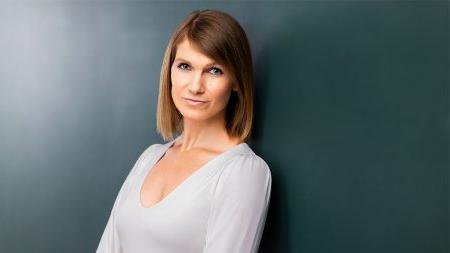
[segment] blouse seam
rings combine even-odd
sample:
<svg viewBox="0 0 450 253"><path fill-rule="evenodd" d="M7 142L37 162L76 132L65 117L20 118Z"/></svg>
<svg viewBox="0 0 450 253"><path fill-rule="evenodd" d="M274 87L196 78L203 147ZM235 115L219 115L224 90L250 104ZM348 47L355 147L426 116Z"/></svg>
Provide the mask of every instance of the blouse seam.
<svg viewBox="0 0 450 253"><path fill-rule="evenodd" d="M212 213L212 210L215 203L214 198L216 194L217 187L217 183L214 188L214 190L212 194L212 203L210 206L209 210L209 214L206 228L205 243L203 251L205 249L207 245L206 244L208 240L208 232L209 230ZM237 157L249 155L247 156L254 156L254 154L249 152L245 152L247 153L241 153L234 155L233 159L230 159L221 166L222 169L220 173L219 172L219 177L218 182L224 171L224 168L236 159L237 159Z"/></svg>

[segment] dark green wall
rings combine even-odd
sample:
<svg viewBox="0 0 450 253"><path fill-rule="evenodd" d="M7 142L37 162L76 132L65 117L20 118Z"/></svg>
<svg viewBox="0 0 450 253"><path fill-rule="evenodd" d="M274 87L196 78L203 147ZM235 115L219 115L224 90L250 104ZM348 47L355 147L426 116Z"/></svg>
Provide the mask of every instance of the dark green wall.
<svg viewBox="0 0 450 253"><path fill-rule="evenodd" d="M240 21L251 40L257 78L255 131L250 144L270 165L273 178L272 199L260 252L369 252L448 253L449 247L449 3L445 1L328 1L207 3L203 2L90 1L32 1L24 2L0 1L0 10L0 252L95 252L118 190L139 154L150 144L163 141L155 133L155 115L160 65L164 49L173 29L191 10L207 8L224 10Z"/></svg>

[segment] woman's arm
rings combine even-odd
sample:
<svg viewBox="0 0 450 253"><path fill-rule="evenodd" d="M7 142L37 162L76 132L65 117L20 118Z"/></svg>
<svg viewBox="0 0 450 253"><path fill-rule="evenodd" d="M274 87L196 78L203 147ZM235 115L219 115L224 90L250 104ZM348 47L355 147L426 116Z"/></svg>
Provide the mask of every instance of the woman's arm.
<svg viewBox="0 0 450 253"><path fill-rule="evenodd" d="M263 159L254 154L243 154L234 158L227 164L222 173L218 182L212 202L206 237L206 243L203 253L256 253L258 249L264 227L270 199L271 187L272 179L270 169Z"/></svg>
<svg viewBox="0 0 450 253"><path fill-rule="evenodd" d="M130 171L120 189L118 193L111 211L108 221L97 248L96 253L121 253L121 249L120 244L117 233L116 226L116 220L115 211L123 195L128 191L132 184L133 178L137 169L140 165L142 161L152 149L157 144L153 144L144 151L139 157Z"/></svg>

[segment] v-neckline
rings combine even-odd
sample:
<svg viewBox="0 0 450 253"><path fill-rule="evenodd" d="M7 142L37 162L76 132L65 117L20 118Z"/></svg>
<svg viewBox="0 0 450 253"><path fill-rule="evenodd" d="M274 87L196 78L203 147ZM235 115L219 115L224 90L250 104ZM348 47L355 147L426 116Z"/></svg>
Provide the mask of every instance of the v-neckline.
<svg viewBox="0 0 450 253"><path fill-rule="evenodd" d="M185 185L191 181L202 172L207 169L210 165L224 157L226 155L240 148L249 145L245 142L240 143L232 147L227 149L208 161L197 169L186 178L182 181L164 197L157 202L148 207L143 205L141 197L142 193L142 189L145 181L155 166L167 152L181 136L178 137L167 143L160 148L162 149L158 151L156 156L152 159L150 163L146 165L146 169L144 171L144 175L141 179L138 185L138 205L143 209L149 210L154 209L161 205L167 201L181 188Z"/></svg>

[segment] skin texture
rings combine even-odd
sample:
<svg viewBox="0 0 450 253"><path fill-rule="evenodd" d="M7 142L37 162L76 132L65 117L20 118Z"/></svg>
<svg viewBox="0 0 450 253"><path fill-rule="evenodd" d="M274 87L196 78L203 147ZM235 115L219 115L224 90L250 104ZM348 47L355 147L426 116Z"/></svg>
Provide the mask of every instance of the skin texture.
<svg viewBox="0 0 450 253"><path fill-rule="evenodd" d="M172 84L171 95L176 107L183 116L184 131L181 139L172 146L154 166L144 180L140 193L141 205L149 208L161 201L194 172L223 151L239 144L237 138L232 138L227 134L225 126L225 110L231 94L235 89L225 66L214 64L214 60L203 54L196 46L185 40L178 44L175 59L171 67L171 78ZM207 102L198 106L188 104L185 98L193 99Z"/></svg>

